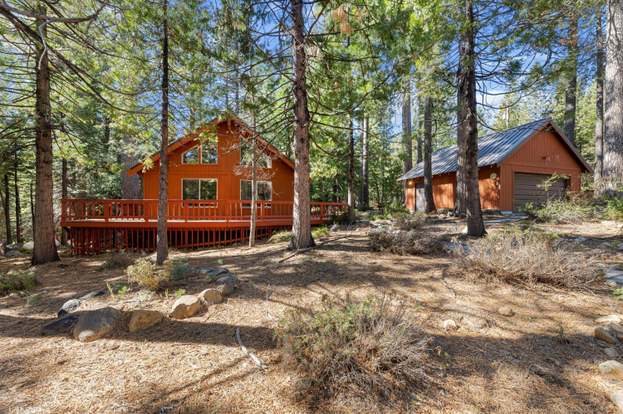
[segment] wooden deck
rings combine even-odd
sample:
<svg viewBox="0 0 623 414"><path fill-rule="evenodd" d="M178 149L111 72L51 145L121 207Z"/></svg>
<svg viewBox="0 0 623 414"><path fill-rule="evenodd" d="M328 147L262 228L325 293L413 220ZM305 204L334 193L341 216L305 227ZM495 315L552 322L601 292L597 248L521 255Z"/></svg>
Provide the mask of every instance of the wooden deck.
<svg viewBox="0 0 623 414"><path fill-rule="evenodd" d="M107 250L154 250L156 245L157 212L158 200L86 199L61 199L61 226L68 232L73 252L77 254L88 254L97 253ZM176 248L195 248L229 244L248 239L250 225L251 201L239 200L169 200L168 205L167 224L169 245ZM275 231L291 227L293 203L286 201L257 201L257 238L266 237ZM311 202L312 224L317 225L331 222L346 210L345 203L321 202Z"/></svg>

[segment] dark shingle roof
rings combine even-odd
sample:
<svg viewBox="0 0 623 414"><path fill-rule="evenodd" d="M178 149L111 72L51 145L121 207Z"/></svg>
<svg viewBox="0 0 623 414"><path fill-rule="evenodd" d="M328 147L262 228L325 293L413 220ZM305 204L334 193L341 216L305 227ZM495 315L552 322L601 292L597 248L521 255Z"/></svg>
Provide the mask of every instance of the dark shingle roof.
<svg viewBox="0 0 623 414"><path fill-rule="evenodd" d="M560 134L560 131L553 124L550 118L544 118L503 131L490 134L481 138L478 143L478 166L481 167L499 164L505 159L516 149L536 132L551 124ZM454 145L449 147L438 150L432 154L432 174L436 175L453 172L458 169L457 158L457 146ZM411 170L398 179L401 180L423 177L423 162L420 162ZM583 165L589 170L591 169L580 156L564 136L560 135Z"/></svg>

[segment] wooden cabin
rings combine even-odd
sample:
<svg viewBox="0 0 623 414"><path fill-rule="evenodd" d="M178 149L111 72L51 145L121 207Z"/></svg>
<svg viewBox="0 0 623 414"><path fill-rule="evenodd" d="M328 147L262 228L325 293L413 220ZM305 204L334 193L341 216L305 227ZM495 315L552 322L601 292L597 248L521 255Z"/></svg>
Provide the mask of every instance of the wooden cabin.
<svg viewBox="0 0 623 414"><path fill-rule="evenodd" d="M257 209L257 237L267 236L277 230L288 228L292 226L294 165L291 160L262 138L237 117L229 116L216 119L170 144L167 148L168 164L168 206L167 227L170 246L178 248L194 248L226 244L246 240L249 234L251 206L251 163L254 138L256 150L256 177L258 190ZM142 178L143 200L86 199L62 199L61 224L68 232L75 254L89 254L111 249L136 250L155 250L159 187L160 161L159 153L154 153L145 162L136 164L127 173L131 175L137 174ZM312 224L327 223L346 209L343 203L311 202Z"/></svg>
<svg viewBox="0 0 623 414"><path fill-rule="evenodd" d="M581 173L593 171L573 145L551 119L541 119L504 131L488 135L480 139L478 145L479 188L482 208L503 211L520 211L526 203L540 204L553 197L561 197L568 192L580 192ZM457 145L435 151L432 156L433 186L433 196L436 208L454 209L456 193ZM398 179L405 182L405 205L411 211L424 210L423 161Z"/></svg>

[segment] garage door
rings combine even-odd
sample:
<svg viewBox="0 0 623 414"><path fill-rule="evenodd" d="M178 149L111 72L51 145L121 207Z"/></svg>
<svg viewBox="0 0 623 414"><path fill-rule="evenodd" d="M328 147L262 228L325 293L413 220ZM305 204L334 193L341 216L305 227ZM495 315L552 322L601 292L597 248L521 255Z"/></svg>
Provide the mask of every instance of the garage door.
<svg viewBox="0 0 623 414"><path fill-rule="evenodd" d="M543 185L552 175L538 174L515 173L514 180L513 211L520 211L523 206L527 203L532 203L535 205L544 204L548 199L561 198L565 195L568 180L562 179Z"/></svg>

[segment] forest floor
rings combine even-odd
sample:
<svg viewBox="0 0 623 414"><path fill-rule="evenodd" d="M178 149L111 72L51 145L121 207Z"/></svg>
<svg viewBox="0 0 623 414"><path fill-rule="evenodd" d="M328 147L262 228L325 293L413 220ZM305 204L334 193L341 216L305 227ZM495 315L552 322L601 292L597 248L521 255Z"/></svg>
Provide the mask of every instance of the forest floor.
<svg viewBox="0 0 623 414"><path fill-rule="evenodd" d="M433 339L433 344L445 354L444 375L438 387L414 411L429 413L615 413L615 408L597 380L597 364L607 359L603 345L592 336L596 317L623 312L620 302L605 285L598 289L574 290L481 283L458 278L446 272L453 258L446 256L401 256L370 251L366 228L331 233L317 248L280 261L290 255L283 244L262 244L253 249L238 247L175 253L197 265L224 266L241 278L240 288L224 303L211 306L205 314L184 320L169 320L137 334L126 333L84 344L65 336L42 337L40 327L53 318L64 301L125 278L123 270L99 270L107 255L80 257L64 256L62 262L36 268L41 284L35 291L39 300L27 305L25 297L14 295L0 299L0 413L240 413L303 413L311 410L294 399L297 374L283 365L272 330L286 311L311 307L326 296L335 297L391 294L405 301L409 313ZM568 237L585 237L577 245L602 263L623 263L623 253L615 247L623 241L620 225L606 222L546 227ZM122 296L95 298L86 303L87 309L104 306L152 308L167 313L176 297L131 292ZM268 366L262 371L241 350L234 335L238 327L244 344ZM0 259L0 271L28 265L27 258ZM200 279L191 279L184 287L190 294L206 288ZM458 322L459 330L445 331L441 323L449 318ZM516 314L511 317L499 315L498 308L509 304ZM450 234L462 228L454 221L441 225ZM337 407L336 412L366 411L364 407ZM623 345L616 345L619 355L623 355Z"/></svg>

